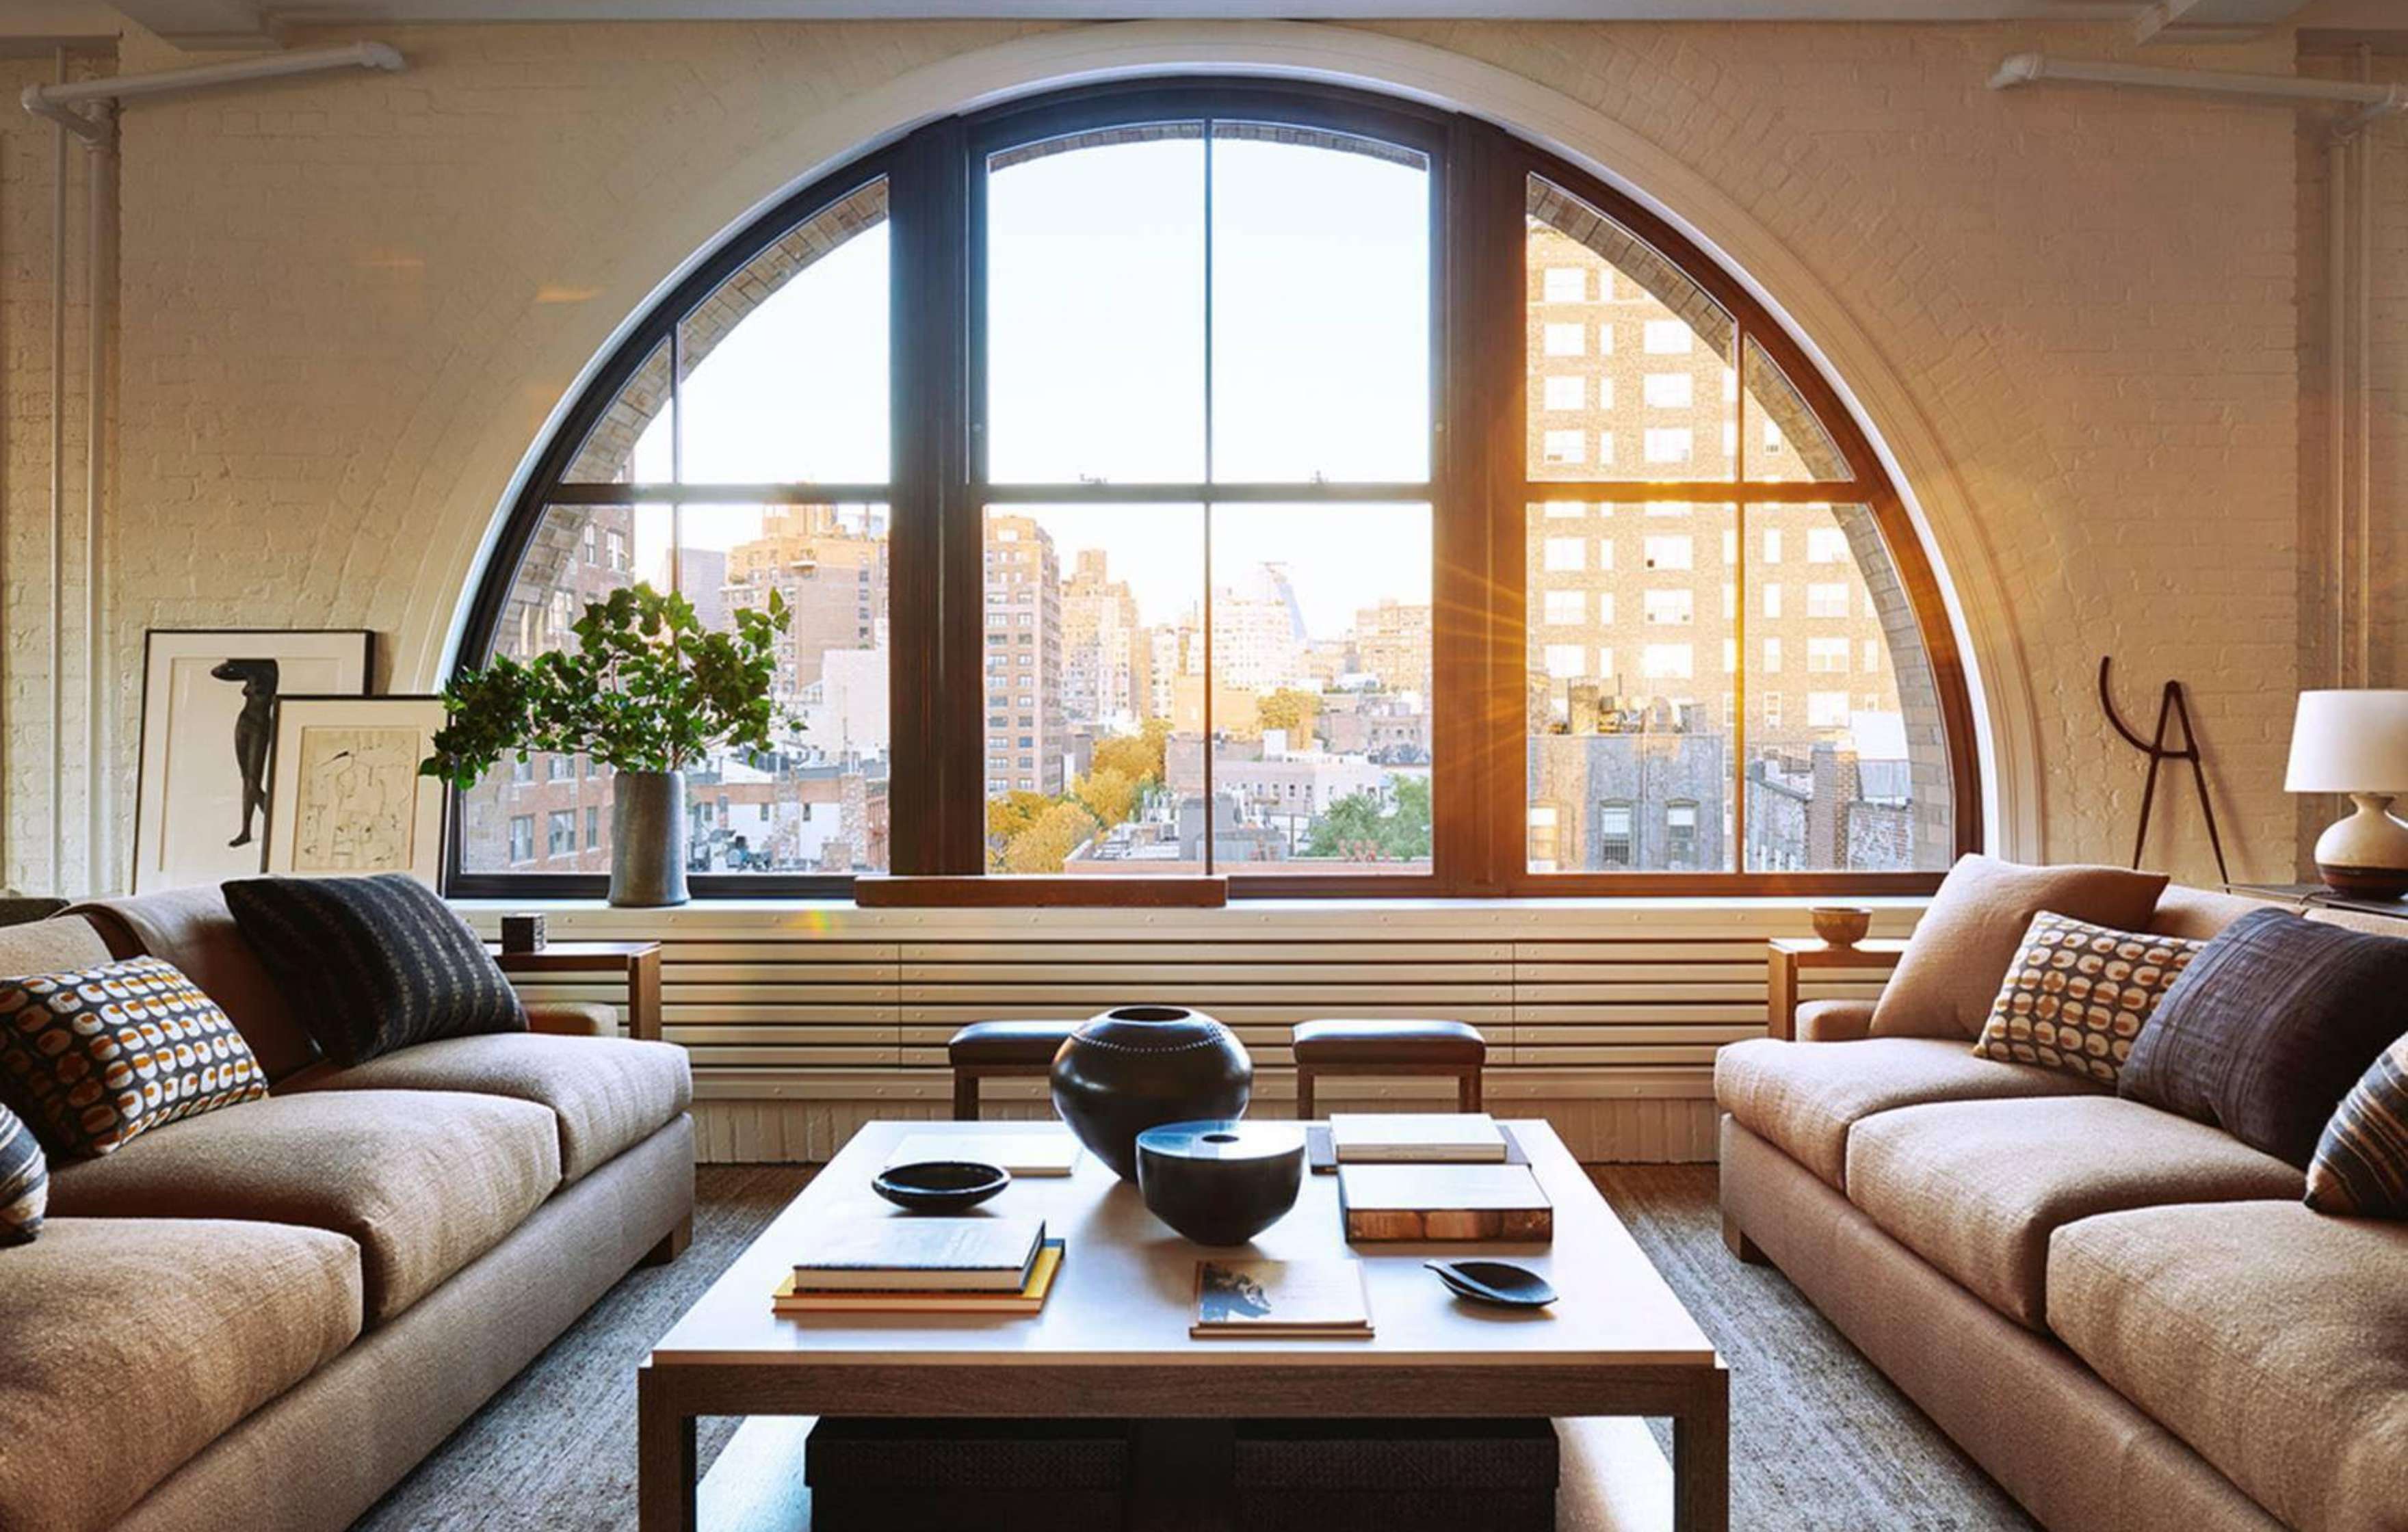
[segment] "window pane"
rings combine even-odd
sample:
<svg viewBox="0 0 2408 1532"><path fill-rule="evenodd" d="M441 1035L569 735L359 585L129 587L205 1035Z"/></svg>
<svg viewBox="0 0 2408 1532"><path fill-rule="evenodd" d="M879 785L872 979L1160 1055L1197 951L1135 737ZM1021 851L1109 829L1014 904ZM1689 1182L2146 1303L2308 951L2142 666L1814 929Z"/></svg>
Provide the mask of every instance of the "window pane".
<svg viewBox="0 0 2408 1532"><path fill-rule="evenodd" d="M1531 505L1527 523L1527 866L1533 873L1730 870L1734 587L1737 512L1727 505L1638 506L1558 501Z"/></svg>
<svg viewBox="0 0 2408 1532"><path fill-rule="evenodd" d="M523 661L577 643L572 628L587 605L643 578L647 568L666 564L669 521L666 508L555 506L547 508L514 580L497 632L496 651ZM536 755L523 763L506 759L462 796L462 867L467 872L601 872L609 870L611 785L609 770L585 758ZM574 820L574 838L558 833L566 821Z"/></svg>
<svg viewBox="0 0 2408 1532"><path fill-rule="evenodd" d="M990 159L986 184L987 341L986 446L988 476L999 482L1168 482L1201 480L1205 473L1205 145L1200 122L1121 128L1016 149Z"/></svg>
<svg viewBox="0 0 2408 1532"><path fill-rule="evenodd" d="M719 754L689 774L689 869L713 873L840 874L885 870L889 865L888 510L883 505L863 505L687 506L681 516L680 586L710 627L727 628L739 609L766 607L772 590L783 596L792 612L772 686L773 702L802 723L798 740L762 757Z"/></svg>
<svg viewBox="0 0 2408 1532"><path fill-rule="evenodd" d="M883 483L889 457L887 186L882 179L823 209L766 249L691 311L680 324L683 480L692 483Z"/></svg>
<svg viewBox="0 0 2408 1532"><path fill-rule="evenodd" d="M1429 473L1429 174L1422 154L1385 144L1318 129L1217 122L1212 142L1212 473L1214 481L1420 481Z"/></svg>
<svg viewBox="0 0 2408 1532"><path fill-rule="evenodd" d="M985 517L985 723L983 740L990 873L1200 874L1206 869L1201 769L1205 703L1203 512L1194 505L990 508Z"/></svg>
<svg viewBox="0 0 2408 1532"><path fill-rule="evenodd" d="M1732 318L1676 266L1602 213L1542 179L1531 177L1526 242L1528 397L1527 478L1545 480L1668 481L1728 479L1734 474L1739 424Z"/></svg>
<svg viewBox="0 0 2408 1532"><path fill-rule="evenodd" d="M1936 688L1915 623L1867 507L1756 504L1747 515L1748 581L1754 602L1746 635L1747 868L1754 871L1942 869L1954 854L1947 764Z"/></svg>
<svg viewBox="0 0 2408 1532"><path fill-rule="evenodd" d="M1846 480L1851 468L1801 394L1752 337L1747 343L1746 370L1747 385L1741 411L1745 443L1744 475L1753 481Z"/></svg>
<svg viewBox="0 0 2408 1532"><path fill-rule="evenodd" d="M1217 506L1211 509L1213 733L1216 870L1230 873L1427 873L1431 867L1432 824L1430 726L1432 532L1429 508L1422 505Z"/></svg>

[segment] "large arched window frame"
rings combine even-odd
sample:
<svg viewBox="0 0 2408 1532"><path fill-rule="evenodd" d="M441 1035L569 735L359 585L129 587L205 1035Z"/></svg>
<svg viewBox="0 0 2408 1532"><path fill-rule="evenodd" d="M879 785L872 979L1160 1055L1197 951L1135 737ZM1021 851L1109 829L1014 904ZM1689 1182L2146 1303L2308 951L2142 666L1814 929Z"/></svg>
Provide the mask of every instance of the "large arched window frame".
<svg viewBox="0 0 2408 1532"><path fill-rule="evenodd" d="M1429 508L1429 856L1404 871L1226 873L1230 896L1923 893L1952 856L1980 845L1980 786L1964 668L1928 560L1877 455L1816 365L1738 279L1653 212L1580 168L1480 119L1344 89L1256 79L1181 79L1095 85L934 122L791 195L724 241L630 331L562 418L509 514L471 609L460 658L472 666L496 651L526 600L523 579L580 506L666 509L742 502L883 506L889 693L882 857L916 897L1012 903L1025 885L989 873L985 666L987 514L1019 505L1426 503ZM1427 482L1134 485L990 483L985 473L985 189L990 158L1168 122L1268 123L1395 147L1426 165L1430 186L1430 468ZM1703 758L1728 781L1722 823L1702 830L1730 870L1557 870L1541 845L1598 813L1601 789L1557 806L1544 786L1532 723L1534 523L1543 504L1642 514L1717 511L1724 528L1727 743ZM844 218L875 193L888 232L890 475L886 482L728 484L580 476L580 460L614 418L663 408L690 370L699 315L743 274L777 267L781 241ZM1903 871L1752 867L1747 817L1769 787L1749 778L1751 571L1762 543L1750 518L1771 522L1787 507L1830 513L1888 637L1914 784ZM1689 322L1728 361L1742 424L1726 447L1730 472L1702 479L1590 478L1540 464L1530 400L1533 314L1527 232L1542 221ZM600 891L599 871L525 873L464 865L461 806L455 797L449 886L455 895L574 895ZM725 872L695 880L703 896L829 896L855 891L849 875ZM1752 411L1770 434L1817 441L1818 474L1750 475ZM1700 833L1694 787L1674 802L1685 857ZM1159 879L1126 882L1130 901L1162 897Z"/></svg>

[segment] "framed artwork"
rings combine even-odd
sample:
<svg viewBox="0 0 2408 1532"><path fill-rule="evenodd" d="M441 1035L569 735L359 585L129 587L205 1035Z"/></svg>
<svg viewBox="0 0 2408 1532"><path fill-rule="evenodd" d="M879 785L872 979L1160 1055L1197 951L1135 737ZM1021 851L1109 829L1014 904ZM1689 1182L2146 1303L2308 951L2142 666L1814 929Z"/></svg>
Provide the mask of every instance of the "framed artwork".
<svg viewBox="0 0 2408 1532"><path fill-rule="evenodd" d="M437 886L447 792L439 780L417 775L447 714L437 696L286 695L278 705L266 870L273 874L319 877L402 872Z"/></svg>
<svg viewBox="0 0 2408 1532"><path fill-rule="evenodd" d="M361 695L372 675L373 635L366 630L152 630L147 633L133 887L136 894L258 875L265 866L277 699L286 694Z"/></svg>

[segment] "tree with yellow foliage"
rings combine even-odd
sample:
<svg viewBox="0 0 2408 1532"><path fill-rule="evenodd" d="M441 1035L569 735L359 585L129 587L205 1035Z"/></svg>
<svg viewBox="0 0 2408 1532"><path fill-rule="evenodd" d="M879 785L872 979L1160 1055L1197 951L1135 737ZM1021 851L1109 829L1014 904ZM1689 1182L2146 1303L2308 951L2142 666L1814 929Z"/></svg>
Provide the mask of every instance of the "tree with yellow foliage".
<svg viewBox="0 0 2408 1532"><path fill-rule="evenodd" d="M1009 873L1038 874L1061 872L1069 853L1101 830L1096 820L1079 804L1067 800L1051 805L1025 828L1012 837L1003 850L1001 870Z"/></svg>

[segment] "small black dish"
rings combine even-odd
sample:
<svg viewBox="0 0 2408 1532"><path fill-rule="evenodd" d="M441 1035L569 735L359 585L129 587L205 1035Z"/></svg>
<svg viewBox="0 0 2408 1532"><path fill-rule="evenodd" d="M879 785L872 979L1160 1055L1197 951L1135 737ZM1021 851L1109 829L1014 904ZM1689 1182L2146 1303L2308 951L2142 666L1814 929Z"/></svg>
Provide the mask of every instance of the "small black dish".
<svg viewBox="0 0 2408 1532"><path fill-rule="evenodd" d="M1472 1301L1511 1308L1539 1308L1554 1303L1558 1296L1553 1287L1538 1274L1513 1263L1484 1260L1448 1261L1430 1260L1425 1263L1456 1296Z"/></svg>
<svg viewBox="0 0 2408 1532"><path fill-rule="evenodd" d="M910 1211L948 1212L965 1210L994 1196L1010 1183L1010 1172L998 1167L973 1162L928 1161L888 1167L873 1180L873 1189L887 1200Z"/></svg>

